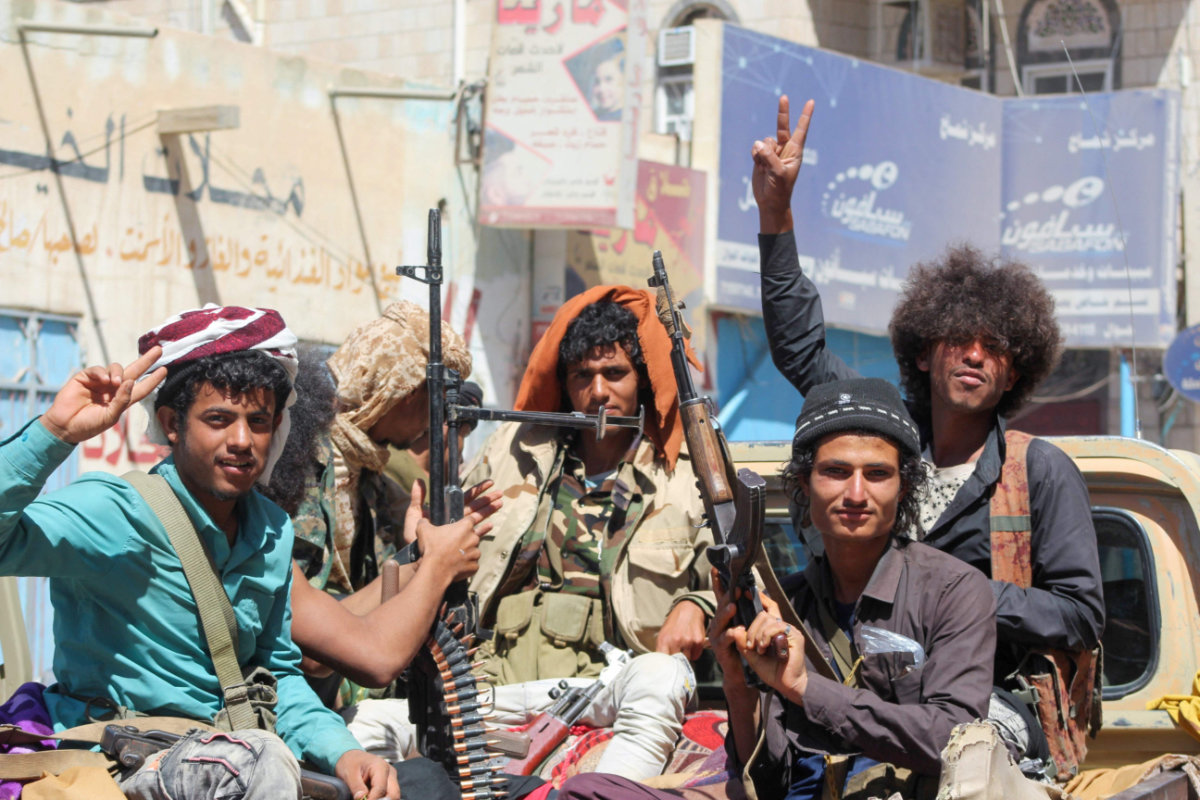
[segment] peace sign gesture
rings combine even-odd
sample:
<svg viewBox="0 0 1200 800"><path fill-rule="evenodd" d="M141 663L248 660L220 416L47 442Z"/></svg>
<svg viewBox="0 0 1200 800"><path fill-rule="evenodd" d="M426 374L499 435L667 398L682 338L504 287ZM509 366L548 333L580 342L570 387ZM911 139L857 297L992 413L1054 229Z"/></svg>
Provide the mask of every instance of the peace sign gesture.
<svg viewBox="0 0 1200 800"><path fill-rule="evenodd" d="M106 368L98 366L89 367L73 375L58 393L51 407L41 418L42 424L59 439L72 444L77 444L101 433L114 425L129 406L143 399L160 384L167 374L167 367L161 367L139 382L145 372L162 355L162 347L155 346L124 368L116 362Z"/></svg>
<svg viewBox="0 0 1200 800"><path fill-rule="evenodd" d="M754 164L752 179L753 192L759 208L761 233L769 234L780 233L791 230L793 226L790 207L791 196L802 162L804 146L814 107L814 100L807 100L793 132L790 128L789 101L785 94L779 100L776 134L755 142L752 148Z"/></svg>

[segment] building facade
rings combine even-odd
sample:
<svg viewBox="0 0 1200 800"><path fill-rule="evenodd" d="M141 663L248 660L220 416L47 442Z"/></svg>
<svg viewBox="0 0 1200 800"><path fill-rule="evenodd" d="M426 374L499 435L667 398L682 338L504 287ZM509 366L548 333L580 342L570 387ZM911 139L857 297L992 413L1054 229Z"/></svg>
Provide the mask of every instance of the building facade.
<svg viewBox="0 0 1200 800"><path fill-rule="evenodd" d="M303 63L328 72L330 81L443 93L443 101L350 97L322 100L322 121L338 142L327 148L341 187L333 215L352 208L325 245L376 263L375 282L390 281L381 250L393 261L420 258L424 208L440 204L453 222L454 272L450 318L458 325L471 324L482 335L472 344L488 396L500 405L511 402L530 343L561 301L586 283L617 278L632 281L645 270L642 251L621 259L621 228L498 228L479 223L480 134L490 95L489 74L498 15L569 8L571 13L620 13L637 6L644 15L648 38L637 127L637 157L715 174L717 122L707 101L716 72L702 60L716 21L1004 97L1090 93L1148 87L1172 89L1179 94L1180 226L1162 235L1177 237L1179 326L1200 322L1200 281L1189 281L1187 242L1196 241L1200 226L1188 200L1196 196L1200 126L1193 72L1200 49L1200 10L1195 2L1159 0L808 0L802 3L765 0L647 0L642 4L610 0L455 0L434 4L403 0L113 0L35 4L8 1L9 19L46 14L45 5L62 7L60 14L105 13L188 32L190 44L205 38L240 60L253 48L281 63ZM1127 429L1134 396L1143 436L1173 446L1200 448L1193 407L1161 379L1161 346L1071 350L1024 417L1027 428L1044 433L1117 433ZM711 286L712 248L699 257L705 289L690 309L706 363L705 387L726 407L739 397L787 390L773 382L757 316L723 302ZM372 134L348 134L337 126L349 107L383 115L393 124L413 111L444 127L436 146L428 138L401 145L419 147L420 175L371 167ZM836 344L868 371L888 375L886 340L854 331L835 333ZM350 303L318 325L304 318L305 337L334 343L374 302ZM183 292L144 288L147 322L202 288L183 280ZM86 331L89 313L82 299L66 308L46 294L22 303L43 313L79 312ZM752 436L782 429L785 413L776 427L732 424L730 430ZM730 188L708 180L709 221L717 194ZM387 174L395 189L344 185L380 181ZM15 263L0 255L0 270ZM389 231L398 219L405 232Z"/></svg>

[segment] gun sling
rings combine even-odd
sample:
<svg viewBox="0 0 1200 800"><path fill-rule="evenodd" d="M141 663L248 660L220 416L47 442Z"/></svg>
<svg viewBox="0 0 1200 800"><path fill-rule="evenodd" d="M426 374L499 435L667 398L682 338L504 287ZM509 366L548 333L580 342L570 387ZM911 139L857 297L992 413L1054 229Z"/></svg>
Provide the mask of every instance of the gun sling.
<svg viewBox="0 0 1200 800"><path fill-rule="evenodd" d="M142 496L161 521L181 561L184 573L196 601L205 637L214 665L232 730L261 728L249 698L247 685L237 658L234 644L237 630L233 609L211 559L191 521L175 493L161 476L132 471L123 476Z"/></svg>

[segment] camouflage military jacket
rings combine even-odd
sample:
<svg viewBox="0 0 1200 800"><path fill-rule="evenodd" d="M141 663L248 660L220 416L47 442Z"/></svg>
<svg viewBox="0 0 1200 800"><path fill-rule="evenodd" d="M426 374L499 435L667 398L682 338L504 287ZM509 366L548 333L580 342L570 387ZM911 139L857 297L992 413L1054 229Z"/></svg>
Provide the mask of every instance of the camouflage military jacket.
<svg viewBox="0 0 1200 800"><path fill-rule="evenodd" d="M383 561L393 555L402 543L404 515L408 505L408 494L393 480L381 474L364 471L359 479L357 524L350 541L338 541L334 501L336 449L327 434L319 444L320 461L311 463L304 496L293 518L295 537L292 555L312 585L323 590L338 593L351 593L375 578Z"/></svg>
<svg viewBox="0 0 1200 800"><path fill-rule="evenodd" d="M606 627L613 623L626 645L638 652L653 651L659 630L675 603L688 598L710 613L714 607L706 549L712 542L710 531L700 523L703 509L687 453L682 452L673 472L668 473L661 461L655 459L652 444L643 439L631 461L622 462L617 478L629 488L628 509L616 555L602 563L611 565L611 574L600 577L607 590L605 598ZM538 518L545 516L555 500L547 490L556 483L559 450L566 445L553 428L506 423L487 440L464 482L465 486L490 477L504 494L504 505L492 518L493 530L481 540L482 559L470 587L478 599L483 622L488 624L499 600L499 592L519 553L524 536Z"/></svg>

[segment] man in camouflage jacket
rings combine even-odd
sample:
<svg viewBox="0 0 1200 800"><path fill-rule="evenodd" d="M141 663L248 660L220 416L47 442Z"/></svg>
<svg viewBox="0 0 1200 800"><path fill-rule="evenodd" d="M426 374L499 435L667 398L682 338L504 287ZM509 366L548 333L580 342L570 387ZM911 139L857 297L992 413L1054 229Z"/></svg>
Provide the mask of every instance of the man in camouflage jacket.
<svg viewBox="0 0 1200 800"><path fill-rule="evenodd" d="M661 773L674 747L695 682L687 659L698 657L704 646L706 621L714 606L706 550L712 538L701 522L702 507L688 455L680 451L682 437L672 376L665 331L653 316L653 297L625 287L597 287L563 307L532 355L516 406L532 410L598 413L603 406L611 416L637 416L639 406L646 409L645 431L610 429L602 441L592 432L509 423L489 437L466 482L490 478L504 494L504 505L493 519L493 533L482 536L480 568L470 583L479 603L481 623L496 633L484 646L484 674L496 687L494 700L500 724L522 724L551 704L548 690L564 678L576 686L591 683L606 665L599 646L605 641L638 654L599 695L584 720L600 726L613 725L614 735L595 769L638 778Z"/></svg>

